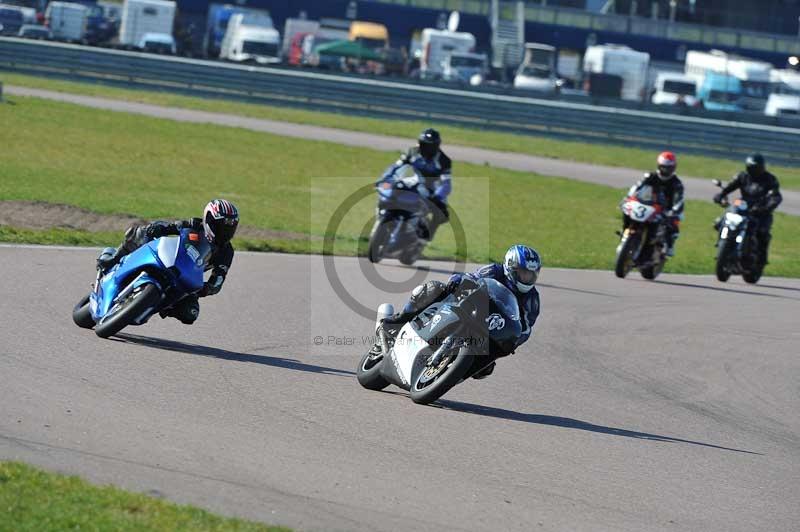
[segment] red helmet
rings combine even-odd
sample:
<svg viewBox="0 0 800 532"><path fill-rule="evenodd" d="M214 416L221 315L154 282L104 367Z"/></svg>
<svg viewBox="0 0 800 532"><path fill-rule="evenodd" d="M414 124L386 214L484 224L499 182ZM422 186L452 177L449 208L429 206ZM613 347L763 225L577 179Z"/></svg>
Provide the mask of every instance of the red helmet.
<svg viewBox="0 0 800 532"><path fill-rule="evenodd" d="M238 211L234 205L228 201L223 199L215 199L207 204L204 211L203 222L205 234L208 240L212 243L219 245L223 245L230 241L234 235L238 226L239 220L239 216Z"/></svg>
<svg viewBox="0 0 800 532"><path fill-rule="evenodd" d="M677 167L677 162L674 153L667 151L660 153L657 159L658 170L658 174L661 179L665 181L669 180L675 175L675 171Z"/></svg>

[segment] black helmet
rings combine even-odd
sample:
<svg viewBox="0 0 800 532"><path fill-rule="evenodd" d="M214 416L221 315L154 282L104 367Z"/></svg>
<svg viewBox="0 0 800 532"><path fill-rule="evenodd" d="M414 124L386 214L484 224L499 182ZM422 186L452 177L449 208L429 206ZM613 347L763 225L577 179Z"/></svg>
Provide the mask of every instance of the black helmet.
<svg viewBox="0 0 800 532"><path fill-rule="evenodd" d="M441 138L439 132L432 128L428 128L421 133L418 138L420 153L424 158L429 159L433 158L437 154L441 142Z"/></svg>
<svg viewBox="0 0 800 532"><path fill-rule="evenodd" d="M203 219L203 224L206 237L211 243L218 245L224 245L232 239L238 226L239 220L239 216L237 208L229 201L222 199L216 199L209 202L205 207Z"/></svg>
<svg viewBox="0 0 800 532"><path fill-rule="evenodd" d="M752 176L757 177L764 173L766 169L766 165L764 156L759 153L754 153L746 158L746 169L748 173Z"/></svg>

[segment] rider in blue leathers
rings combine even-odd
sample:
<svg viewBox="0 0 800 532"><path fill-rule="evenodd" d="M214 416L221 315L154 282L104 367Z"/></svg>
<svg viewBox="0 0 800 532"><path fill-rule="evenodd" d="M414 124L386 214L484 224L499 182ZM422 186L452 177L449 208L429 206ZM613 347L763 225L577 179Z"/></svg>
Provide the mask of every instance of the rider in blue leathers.
<svg viewBox="0 0 800 532"><path fill-rule="evenodd" d="M541 267L541 258L535 249L522 245L514 245L506 252L503 264L493 263L482 267L472 273L452 275L448 282L430 281L415 288L409 300L401 312L382 320L381 325L385 330L395 330L415 317L420 312L432 304L445 298L459 287L464 278L470 278L474 280L491 278L506 286L516 297L521 314L522 332L514 347L518 347L529 339L540 312L540 298L535 286ZM493 363L473 377L478 379L486 377L493 372L495 364Z"/></svg>
<svg viewBox="0 0 800 532"><path fill-rule="evenodd" d="M383 175L383 179L394 176L395 172L406 165L411 165L419 176L425 179L425 185L431 193L429 200L432 204L432 210L433 218L423 237L427 240L432 240L438 226L448 221L449 217L447 199L452 189L451 181L452 173L451 159L440 150L441 140L440 134L434 129L429 128L423 131L418 138L418 146L411 148L398 159Z"/></svg>

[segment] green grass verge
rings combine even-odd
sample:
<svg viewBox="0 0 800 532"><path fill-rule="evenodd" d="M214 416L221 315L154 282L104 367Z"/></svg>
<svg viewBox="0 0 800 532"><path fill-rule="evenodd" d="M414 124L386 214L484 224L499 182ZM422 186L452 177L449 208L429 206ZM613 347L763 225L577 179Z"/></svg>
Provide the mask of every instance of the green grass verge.
<svg viewBox="0 0 800 532"><path fill-rule="evenodd" d="M14 97L12 105L0 105L0 176L0 200L35 200L73 205L101 213L125 213L156 220L195 216L209 198L220 196L238 203L244 225L307 235L309 239L250 239L237 241L238 248L319 253L331 214L354 190L372 182L394 158L394 154L311 141L306 142L234 128L191 124L91 109L52 101ZM477 262L497 260L511 243L528 241L543 253L546 266L611 269L620 221L617 206L624 190L556 178L465 164L459 166L451 206L463 223L468 242L467 258ZM667 272L712 273L715 234L710 223L721 211L711 203L691 201L676 258L667 265ZM800 277L800 218L777 215L770 263L767 274ZM121 235L88 233L68 230L28 231L3 228L0 239L14 241L98 245L119 243ZM352 255L365 246L363 231L374 210L374 198L371 193L341 221L335 252ZM429 256L451 256L457 251L452 231L444 227L428 250Z"/></svg>
<svg viewBox="0 0 800 532"><path fill-rule="evenodd" d="M191 97L165 92L110 87L101 84L79 83L0 72L0 80L8 84L80 94L98 96L152 104L231 114L395 136L404 136L414 140L422 128L430 127L430 122L376 119L279 107ZM446 143L534 155L593 164L645 169L653 169L655 155L652 151L634 148L559 140L538 136L504 133L441 124L437 124ZM743 162L692 155L679 154L680 174L725 180L742 170ZM785 188L800 189L800 168L770 166Z"/></svg>
<svg viewBox="0 0 800 532"><path fill-rule="evenodd" d="M108 486L94 486L76 477L50 473L18 462L0 462L0 529L18 532L29 531L70 530L159 531L232 531L291 532L286 528L269 526L243 520L220 517L193 506L175 504Z"/></svg>

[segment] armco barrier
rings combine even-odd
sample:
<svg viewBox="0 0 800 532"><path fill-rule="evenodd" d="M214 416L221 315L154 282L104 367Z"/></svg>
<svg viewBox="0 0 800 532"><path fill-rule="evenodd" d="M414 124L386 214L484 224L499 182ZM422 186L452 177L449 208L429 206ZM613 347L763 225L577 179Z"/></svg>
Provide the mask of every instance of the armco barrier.
<svg viewBox="0 0 800 532"><path fill-rule="evenodd" d="M800 137L800 129L789 127L716 118L710 112L700 116L687 116L646 110L524 97L487 91L464 90L441 85L428 85L374 78L327 74L298 69L250 67L218 62L160 56L56 43L34 42L11 38L0 38L0 70L109 84L119 86L145 88L197 95L365 115L445 122L491 129L661 150L665 148L729 158L740 158L754 150L763 152L769 159L783 164L800 165L800 151L796 150Z"/></svg>

